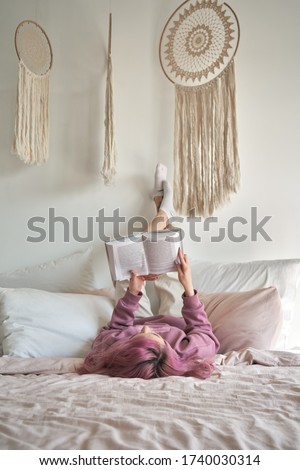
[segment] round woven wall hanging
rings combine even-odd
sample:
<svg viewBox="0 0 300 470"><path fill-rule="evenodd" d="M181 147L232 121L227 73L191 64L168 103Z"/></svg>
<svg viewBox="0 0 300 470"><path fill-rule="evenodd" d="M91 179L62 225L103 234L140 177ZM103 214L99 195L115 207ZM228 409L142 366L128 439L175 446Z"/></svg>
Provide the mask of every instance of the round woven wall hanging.
<svg viewBox="0 0 300 470"><path fill-rule="evenodd" d="M175 126L174 149L174 200L177 211L186 215L210 215L220 206L229 201L230 193L238 191L240 177L240 171L237 144L234 57L238 48L240 35L239 23L236 15L226 3L212 0L186 1L177 8L166 23L161 36L159 48L159 56L162 69L165 75L175 85Z"/></svg>
<svg viewBox="0 0 300 470"><path fill-rule="evenodd" d="M15 45L16 51L19 61L19 70L17 104L17 108L15 122L15 133L13 147L12 151L22 159L25 163L34 164L39 164L47 161L49 141L48 130L49 77L53 61L53 55L51 45L48 37L43 28L37 22L30 20L24 20L17 26L15 34Z"/></svg>
<svg viewBox="0 0 300 470"><path fill-rule="evenodd" d="M226 67L235 54L239 43L239 24L236 16L232 9L226 4L219 5L216 1L209 0L195 3L185 2L172 14L163 31L160 44L160 59L163 70L167 77L174 83L193 86L206 83L218 76Z"/></svg>
<svg viewBox="0 0 300 470"><path fill-rule="evenodd" d="M19 60L22 60L28 69L33 73L41 76L46 74L51 69L53 60L52 48L48 36L40 25L31 20L23 20L18 26L15 33L15 47Z"/></svg>

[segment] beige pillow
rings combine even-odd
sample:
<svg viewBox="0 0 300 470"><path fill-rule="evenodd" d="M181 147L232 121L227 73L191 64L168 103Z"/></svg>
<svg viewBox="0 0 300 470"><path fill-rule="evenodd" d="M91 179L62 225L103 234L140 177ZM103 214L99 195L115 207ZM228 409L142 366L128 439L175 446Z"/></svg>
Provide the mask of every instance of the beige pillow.
<svg viewBox="0 0 300 470"><path fill-rule="evenodd" d="M181 297L183 293L183 288L178 279L178 273L169 273L167 274L161 275L154 282L155 289L158 300L158 313L163 314L175 316L181 316L182 302Z"/></svg>
<svg viewBox="0 0 300 470"><path fill-rule="evenodd" d="M139 303L139 307L135 315L138 317L146 317L151 316L153 315L150 300L146 293L145 286L144 286L142 290L143 295ZM129 284L129 280L125 280L121 281L116 281L115 286L115 303L117 303L119 299L123 297L127 289Z"/></svg>
<svg viewBox="0 0 300 470"><path fill-rule="evenodd" d="M280 297L277 289L273 287L269 287L245 292L227 292L209 293L199 292L198 294L205 307L206 312L211 323L215 334L220 342L220 353L252 347L256 349L271 349L275 348L282 328L283 320L282 306ZM168 275L160 278L155 284L159 301L159 313L177 316L181 316L182 301L181 297L182 293L182 287L175 277Z"/></svg>
<svg viewBox="0 0 300 470"><path fill-rule="evenodd" d="M291 330L293 317L296 313L295 308L297 289L300 279L300 259L275 259L271 260L257 260L245 262L206 262L195 260L191 263L194 286L198 291L207 292L244 292L269 287L276 287L281 299L283 314L283 326L280 337L277 344L277 349L283 350L288 348L289 338Z"/></svg>
<svg viewBox="0 0 300 470"><path fill-rule="evenodd" d="M199 297L203 302L214 332L220 342L220 353L224 353L228 351L239 350L250 347L257 349L267 350L275 348L282 328L283 318L281 300L277 289L273 287L269 287L245 292L199 293Z"/></svg>

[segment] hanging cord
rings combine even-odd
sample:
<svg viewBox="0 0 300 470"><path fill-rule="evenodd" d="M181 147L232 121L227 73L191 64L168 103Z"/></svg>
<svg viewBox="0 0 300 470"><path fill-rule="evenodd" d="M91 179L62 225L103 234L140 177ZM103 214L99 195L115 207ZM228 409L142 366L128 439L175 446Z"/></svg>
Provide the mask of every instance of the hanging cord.
<svg viewBox="0 0 300 470"><path fill-rule="evenodd" d="M112 43L112 15L110 12L109 17L108 51L107 66L106 97L105 98L105 131L104 154L104 161L102 169L102 175L105 181L105 184L109 184L114 176L116 172L116 152L114 122L113 90L112 81L112 59L111 55Z"/></svg>
<svg viewBox="0 0 300 470"><path fill-rule="evenodd" d="M38 8L39 0L36 0L35 5L35 11L34 18L37 23L38 21Z"/></svg>

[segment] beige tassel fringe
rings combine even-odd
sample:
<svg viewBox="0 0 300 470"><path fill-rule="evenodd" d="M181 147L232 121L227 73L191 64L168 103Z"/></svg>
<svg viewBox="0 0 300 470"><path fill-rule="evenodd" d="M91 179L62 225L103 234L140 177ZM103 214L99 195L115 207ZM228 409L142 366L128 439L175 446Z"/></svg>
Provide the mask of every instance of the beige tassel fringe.
<svg viewBox="0 0 300 470"><path fill-rule="evenodd" d="M17 108L15 120L15 132L12 153L17 155L27 164L40 164L48 161L49 147L49 134L48 111L49 89L49 79L50 73L40 76L30 72L21 59L19 63L19 72L17 102Z"/></svg>
<svg viewBox="0 0 300 470"><path fill-rule="evenodd" d="M176 99L175 118L174 165L174 205L177 212L183 215L190 215L193 209L196 215L210 216L218 208L229 202L231 193L237 192L240 182L240 167L237 140L234 61L232 60L222 75L206 85L194 87L175 86Z"/></svg>

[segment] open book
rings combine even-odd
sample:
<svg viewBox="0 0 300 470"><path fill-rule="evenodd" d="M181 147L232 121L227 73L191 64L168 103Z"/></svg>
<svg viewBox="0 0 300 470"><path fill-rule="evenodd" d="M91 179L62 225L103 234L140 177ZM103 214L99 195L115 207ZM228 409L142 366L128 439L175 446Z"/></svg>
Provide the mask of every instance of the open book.
<svg viewBox="0 0 300 470"><path fill-rule="evenodd" d="M175 265L178 255L178 249L182 247L182 235L180 231L173 231L165 230L163 231L142 233L129 237L125 237L113 240L105 243L111 275L113 281L128 279L131 277L131 271L135 271L138 275L155 274L161 274L178 270Z"/></svg>

